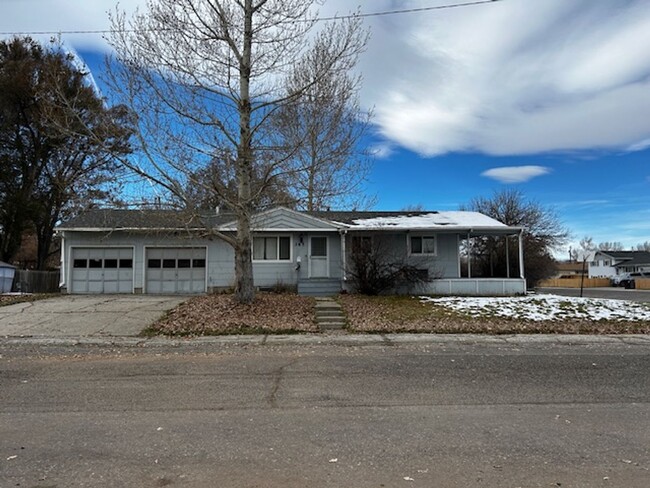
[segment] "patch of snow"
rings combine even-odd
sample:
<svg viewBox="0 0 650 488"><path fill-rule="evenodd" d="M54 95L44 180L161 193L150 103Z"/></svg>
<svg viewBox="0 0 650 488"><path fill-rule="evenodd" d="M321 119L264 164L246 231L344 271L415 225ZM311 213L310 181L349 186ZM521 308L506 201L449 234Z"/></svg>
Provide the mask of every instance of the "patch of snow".
<svg viewBox="0 0 650 488"><path fill-rule="evenodd" d="M460 227L464 228L481 227L507 227L506 225L492 218L477 212L455 211L449 211L445 212L415 213L412 215L408 215L389 217L379 217L364 219L357 219L353 221L353 225L366 228L378 228L387 227L403 229L424 228L438 228Z"/></svg>
<svg viewBox="0 0 650 488"><path fill-rule="evenodd" d="M644 304L622 300L569 297L553 295L538 295L521 297L444 297L440 298L420 297L421 301L437 305L475 317L488 316L535 321L582 319L596 321L601 320L624 321L650 321L650 307Z"/></svg>

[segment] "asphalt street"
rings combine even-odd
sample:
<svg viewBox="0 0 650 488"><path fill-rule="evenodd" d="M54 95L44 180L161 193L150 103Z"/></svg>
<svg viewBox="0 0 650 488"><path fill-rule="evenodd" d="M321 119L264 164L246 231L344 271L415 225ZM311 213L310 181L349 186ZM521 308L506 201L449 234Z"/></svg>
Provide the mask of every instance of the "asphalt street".
<svg viewBox="0 0 650 488"><path fill-rule="evenodd" d="M650 487L650 340L552 342L521 340L514 341L446 340L407 343L289 344L184 343L122 347L0 344L0 487L42 487L344 487Z"/></svg>

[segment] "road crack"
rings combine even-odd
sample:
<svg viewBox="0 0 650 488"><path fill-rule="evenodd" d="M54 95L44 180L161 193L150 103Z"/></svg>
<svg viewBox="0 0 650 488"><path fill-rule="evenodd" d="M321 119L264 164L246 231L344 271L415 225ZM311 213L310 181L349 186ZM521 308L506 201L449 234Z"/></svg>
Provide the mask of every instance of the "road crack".
<svg viewBox="0 0 650 488"><path fill-rule="evenodd" d="M267 401L269 405L273 408L278 408L277 401L277 393L279 390L281 382L284 376L285 369L291 366L297 362L299 358L296 358L288 363L276 369L273 374L273 382L271 390L267 397Z"/></svg>

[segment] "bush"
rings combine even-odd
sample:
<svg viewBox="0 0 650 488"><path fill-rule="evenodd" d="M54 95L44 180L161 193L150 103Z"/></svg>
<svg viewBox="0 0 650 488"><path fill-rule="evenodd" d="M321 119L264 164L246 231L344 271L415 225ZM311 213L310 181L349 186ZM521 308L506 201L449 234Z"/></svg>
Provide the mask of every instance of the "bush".
<svg viewBox="0 0 650 488"><path fill-rule="evenodd" d="M416 287L432 280L429 270L431 266L429 262L420 261L416 263L408 262L405 257L396 256L384 249L379 239L375 239L372 243L365 241L367 245L363 246L353 246L353 250L350 255L349 280L356 292L366 295L378 295L382 293L391 291L395 292L402 288L410 291Z"/></svg>

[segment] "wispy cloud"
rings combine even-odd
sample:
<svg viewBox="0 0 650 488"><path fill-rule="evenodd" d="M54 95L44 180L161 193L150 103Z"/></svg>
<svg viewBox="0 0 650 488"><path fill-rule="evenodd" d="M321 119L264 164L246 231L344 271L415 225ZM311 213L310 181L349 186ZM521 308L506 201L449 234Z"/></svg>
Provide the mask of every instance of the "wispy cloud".
<svg viewBox="0 0 650 488"><path fill-rule="evenodd" d="M641 151L650 148L650 138L649 138L642 140L631 145L626 149L631 152Z"/></svg>
<svg viewBox="0 0 650 488"><path fill-rule="evenodd" d="M375 156L376 158L383 159L389 158L394 152L394 145L387 143L380 143L376 144L369 149L371 155Z"/></svg>
<svg viewBox="0 0 650 488"><path fill-rule="evenodd" d="M581 151L599 149L625 149L650 137L650 50L638 47L650 45L650 10L646 0L615 2L584 0L546 0L532 4L525 0L510 0L481 6L415 15L373 19L373 40L362 62L365 82L364 101L375 108L376 120L384 137L426 156L463 151L478 151L493 155L519 155L555 151ZM372 1L373 11L389 7L394 1ZM409 1L403 6L423 6L424 2ZM369 1L361 6L370 9Z"/></svg>
<svg viewBox="0 0 650 488"><path fill-rule="evenodd" d="M362 99L365 106L375 108L375 121L383 138L427 156L451 152L478 151L493 155L518 155L554 151L585 151L599 149L641 150L650 147L650 49L640 48L650 45L650 11L647 0L606 1L602 0L547 0L541 1L509 0L478 6L365 19L372 28L372 38L359 66L364 76ZM106 12L115 8L115 0L95 0L88 2L22 0L2 3L1 31L103 29L109 27ZM443 5L446 0L359 0L361 10L368 12L415 7ZM109 50L105 41L99 35L76 35L64 40L80 50ZM322 16L350 12L350 0L329 0L321 6ZM135 7L145 5L145 0L123 0L119 6L132 12Z"/></svg>
<svg viewBox="0 0 650 488"><path fill-rule="evenodd" d="M526 182L536 177L548 174L551 170L547 167L531 165L526 166L500 167L490 169L483 172L481 175L504 183L519 183Z"/></svg>

